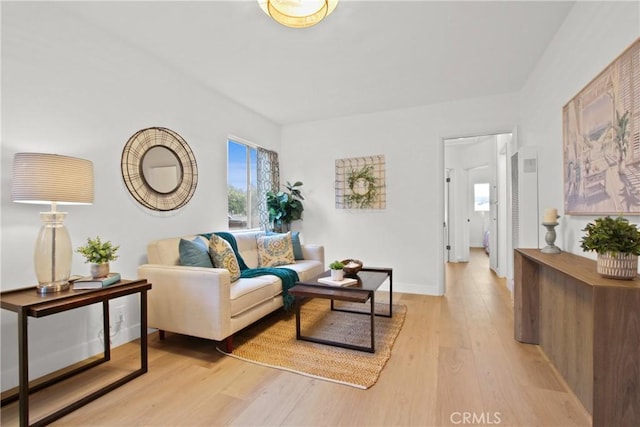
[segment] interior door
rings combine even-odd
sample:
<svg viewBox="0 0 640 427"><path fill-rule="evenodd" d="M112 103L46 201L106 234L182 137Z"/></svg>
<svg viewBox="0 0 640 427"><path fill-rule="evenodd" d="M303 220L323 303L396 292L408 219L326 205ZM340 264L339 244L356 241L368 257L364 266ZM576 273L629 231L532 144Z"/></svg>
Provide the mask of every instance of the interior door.
<svg viewBox="0 0 640 427"><path fill-rule="evenodd" d="M462 175L460 182L466 183L458 188L461 194L459 199L460 207L458 219L461 231L459 238L457 241L460 242L457 249L457 260L460 262L468 262L470 255L470 222L471 212L473 209L473 191L471 190L473 186L470 181L469 174L469 169L465 169L461 171Z"/></svg>
<svg viewBox="0 0 640 427"><path fill-rule="evenodd" d="M494 272L499 273L499 252L498 237L499 229L498 225L500 220L499 216L500 208L499 210L500 203L498 195L497 186L495 183L495 176L490 187L490 209L489 216L490 214L489 229L489 266Z"/></svg>
<svg viewBox="0 0 640 427"><path fill-rule="evenodd" d="M451 250L451 240L449 223L450 209L450 184L451 180L450 175L450 169L445 169L445 174L444 203L444 212L443 229L444 237L443 241L445 242L444 253L444 258L445 262L450 262Z"/></svg>

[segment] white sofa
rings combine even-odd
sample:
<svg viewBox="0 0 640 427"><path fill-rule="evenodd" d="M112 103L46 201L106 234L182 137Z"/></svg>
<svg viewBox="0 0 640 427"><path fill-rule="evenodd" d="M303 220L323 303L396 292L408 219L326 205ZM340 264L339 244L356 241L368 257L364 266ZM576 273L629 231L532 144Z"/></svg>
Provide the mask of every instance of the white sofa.
<svg viewBox="0 0 640 427"><path fill-rule="evenodd" d="M160 338L164 339L166 331L225 342L226 350L231 353L233 346L233 334L283 306L281 279L273 275L266 275L253 278L243 278L231 283L228 269L180 266L179 244L181 236L151 241L147 247L148 263L138 267L138 277L147 279L153 286L148 295L148 326L160 330ZM324 247L319 245L302 244L303 260L298 260L293 264L281 266L295 270L302 281L316 276L324 271ZM257 238L262 231L232 232L237 242L238 251L249 268L258 268ZM183 236L182 238L192 240L198 236Z"/></svg>

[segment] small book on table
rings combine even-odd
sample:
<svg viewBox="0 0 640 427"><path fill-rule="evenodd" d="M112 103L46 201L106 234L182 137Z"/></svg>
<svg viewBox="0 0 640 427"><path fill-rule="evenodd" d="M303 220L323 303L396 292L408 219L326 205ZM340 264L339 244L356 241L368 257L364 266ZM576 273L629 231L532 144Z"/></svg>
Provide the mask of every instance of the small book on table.
<svg viewBox="0 0 640 427"><path fill-rule="evenodd" d="M121 280L121 275L118 273L109 273L106 277L96 278L90 277L92 276L83 277L73 281L73 289L77 290L80 289L96 289L106 287L115 283Z"/></svg>
<svg viewBox="0 0 640 427"><path fill-rule="evenodd" d="M323 277L318 279L318 282L322 284L333 286L341 286L339 287L349 286L358 283L357 279L349 278L343 278L345 279L339 281L331 279L330 277Z"/></svg>

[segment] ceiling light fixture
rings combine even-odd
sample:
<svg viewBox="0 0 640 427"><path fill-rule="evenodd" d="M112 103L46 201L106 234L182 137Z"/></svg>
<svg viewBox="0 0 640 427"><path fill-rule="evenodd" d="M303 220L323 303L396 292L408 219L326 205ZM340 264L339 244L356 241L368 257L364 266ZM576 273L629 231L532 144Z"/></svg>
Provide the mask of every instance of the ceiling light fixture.
<svg viewBox="0 0 640 427"><path fill-rule="evenodd" d="M337 6L338 0L257 0L263 11L277 22L288 27L297 28L305 28L315 25L321 21L332 12Z"/></svg>

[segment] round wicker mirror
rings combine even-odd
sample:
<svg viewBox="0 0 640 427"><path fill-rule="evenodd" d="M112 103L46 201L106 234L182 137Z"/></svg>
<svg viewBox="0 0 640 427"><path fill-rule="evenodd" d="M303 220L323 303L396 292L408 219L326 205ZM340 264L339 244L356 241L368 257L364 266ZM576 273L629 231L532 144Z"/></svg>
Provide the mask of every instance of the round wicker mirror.
<svg viewBox="0 0 640 427"><path fill-rule="evenodd" d="M175 132L169 129L160 127L153 127L137 131L127 142L123 150L121 161L122 176L126 186L132 196L141 204L149 209L157 211L169 211L178 209L185 205L193 196L197 183L197 166L195 158L190 148L184 139Z"/></svg>

